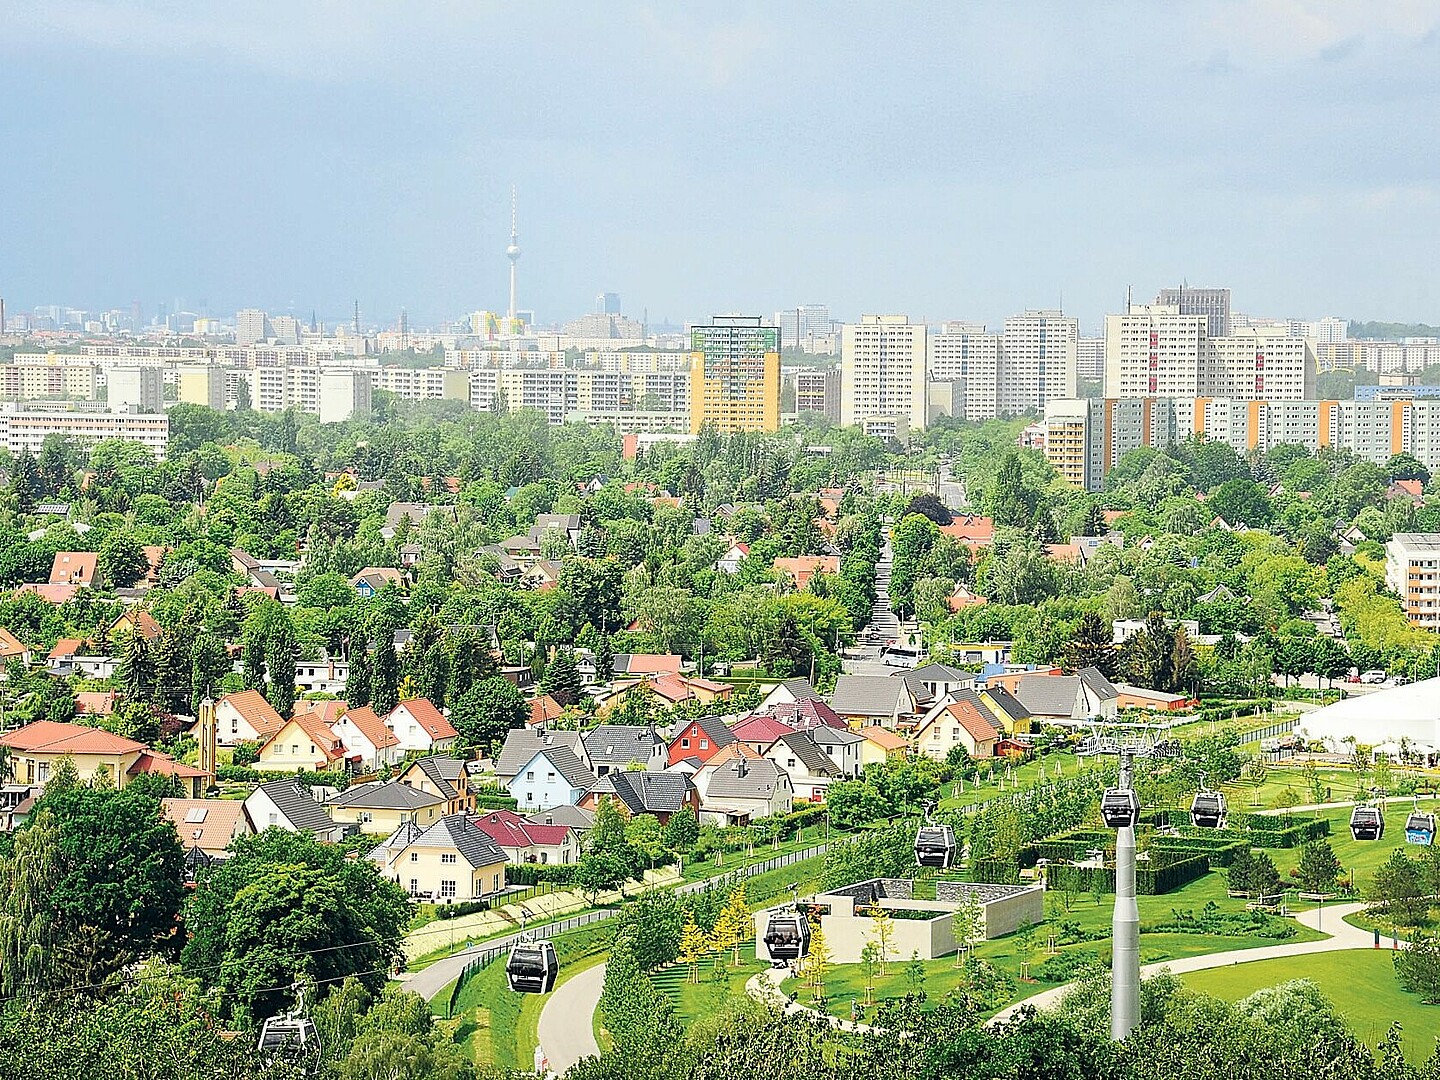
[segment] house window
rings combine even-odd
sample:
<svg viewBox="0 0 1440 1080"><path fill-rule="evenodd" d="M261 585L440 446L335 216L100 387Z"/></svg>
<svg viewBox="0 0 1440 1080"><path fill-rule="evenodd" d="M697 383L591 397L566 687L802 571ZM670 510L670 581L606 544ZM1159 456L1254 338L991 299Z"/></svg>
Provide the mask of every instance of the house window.
<svg viewBox="0 0 1440 1080"><path fill-rule="evenodd" d="M532 781L535 779L535 774L533 770L526 772L526 779Z"/></svg>
<svg viewBox="0 0 1440 1080"><path fill-rule="evenodd" d="M292 756L298 756L298 744L291 744L291 752Z"/></svg>
<svg viewBox="0 0 1440 1080"><path fill-rule="evenodd" d="M457 855L454 853L441 853L441 864L453 864L457 862Z"/></svg>
<svg viewBox="0 0 1440 1080"><path fill-rule="evenodd" d="M39 783L43 784L48 781L50 769L50 763L45 761L37 762L37 776Z"/></svg>
<svg viewBox="0 0 1440 1080"><path fill-rule="evenodd" d="M540 863L544 864L548 863L548 853L543 851L540 854Z"/></svg>
<svg viewBox="0 0 1440 1080"><path fill-rule="evenodd" d="M316 751L315 745L312 743L310 746L310 754L314 754Z"/></svg>
<svg viewBox="0 0 1440 1080"><path fill-rule="evenodd" d="M502 875L497 873L493 878L493 891L498 892L501 888Z"/></svg>
<svg viewBox="0 0 1440 1080"><path fill-rule="evenodd" d="M278 814L273 812L268 815L268 825L274 826L278 824Z"/></svg>
<svg viewBox="0 0 1440 1080"><path fill-rule="evenodd" d="M418 880L413 877L410 881L409 890L412 896L418 894Z"/></svg>
<svg viewBox="0 0 1440 1080"><path fill-rule="evenodd" d="M688 749L690 746L690 738L682 738L681 743L682 749Z"/></svg>
<svg viewBox="0 0 1440 1080"><path fill-rule="evenodd" d="M455 880L441 880L439 895L441 899L453 899L457 894L457 886Z"/></svg>
<svg viewBox="0 0 1440 1080"><path fill-rule="evenodd" d="M554 781L556 775L552 770L547 773L547 781Z"/></svg>
<svg viewBox="0 0 1440 1080"><path fill-rule="evenodd" d="M708 739L701 739L699 745L699 750L708 750Z"/></svg>
<svg viewBox="0 0 1440 1080"><path fill-rule="evenodd" d="M418 862L418 852L410 852L410 860L413 864Z"/></svg>
<svg viewBox="0 0 1440 1080"><path fill-rule="evenodd" d="M238 734L238 718L232 718L230 726L231 726L231 734Z"/></svg>

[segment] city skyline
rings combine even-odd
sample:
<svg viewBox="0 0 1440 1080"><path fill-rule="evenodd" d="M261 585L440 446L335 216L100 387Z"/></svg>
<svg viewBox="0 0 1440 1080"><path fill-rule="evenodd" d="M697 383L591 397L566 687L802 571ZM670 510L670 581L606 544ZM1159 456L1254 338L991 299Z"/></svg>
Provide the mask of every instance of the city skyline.
<svg viewBox="0 0 1440 1080"><path fill-rule="evenodd" d="M308 310L399 312L426 326L474 309L506 310L509 188L517 184L527 205L523 306L549 322L586 311L598 289L619 291L632 313L680 322L721 311L761 311L821 297L840 318L897 310L928 321L961 316L997 325L1017 309L1064 306L1090 332L1133 284L1140 294L1182 282L1229 285L1256 313L1427 321L1435 277L1422 240L1440 227L1434 162L1413 137L1434 114L1440 14L1410 5L1246 4L1118 11L1056 5L830 11L813 5L704 7L660 15L644 4L576 14L503 7L405 13L379 5L289 5L216 12L170 4L61 2L38 9L9 4L0 71L9 143L31 148L0 181L0 246L10 254L0 287L13 304L79 302L107 308L179 295L206 296L212 310ZM1135 90L1156 84L1173 90L1163 110ZM505 63L473 62L505 41ZM874 40L906 43L876 54Z"/></svg>

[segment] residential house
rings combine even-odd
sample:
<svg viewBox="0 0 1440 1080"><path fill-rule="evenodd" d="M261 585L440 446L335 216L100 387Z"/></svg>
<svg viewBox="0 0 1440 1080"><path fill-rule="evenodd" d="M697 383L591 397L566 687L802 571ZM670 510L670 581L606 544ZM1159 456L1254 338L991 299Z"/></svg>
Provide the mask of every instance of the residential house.
<svg viewBox="0 0 1440 1080"><path fill-rule="evenodd" d="M815 574L824 574L835 575L839 573L840 556L820 555L805 555L788 558L776 558L771 566L783 580L788 580L799 591L805 591Z"/></svg>
<svg viewBox="0 0 1440 1080"><path fill-rule="evenodd" d="M225 859L229 854L228 847L235 838L250 834L252 830L244 812L244 804L239 800L164 798L161 802L163 811L177 831L182 847L188 850L197 849L211 860Z"/></svg>
<svg viewBox="0 0 1440 1080"><path fill-rule="evenodd" d="M163 634L162 628L149 612L138 608L130 608L120 614L110 625L108 635L111 641L116 641L122 634L132 634L152 643Z"/></svg>
<svg viewBox="0 0 1440 1080"><path fill-rule="evenodd" d="M766 712L776 705L804 700L820 700L821 696L808 678L798 677L785 680L772 686L758 705L756 711L762 713Z"/></svg>
<svg viewBox="0 0 1440 1080"><path fill-rule="evenodd" d="M732 684L714 681L698 676L688 676L676 674L666 674L646 678L651 692L672 706L687 701L695 701L701 704L711 704L717 701L727 701L732 697L734 688Z"/></svg>
<svg viewBox="0 0 1440 1080"><path fill-rule="evenodd" d="M993 544L995 532L993 518L976 514L962 514L953 516L951 524L938 526L940 532L975 551L982 548L988 548Z"/></svg>
<svg viewBox="0 0 1440 1080"><path fill-rule="evenodd" d="M789 703L778 704L771 709L770 715L797 730L809 730L820 727L844 728L848 726L847 722L822 700L816 699L808 699Z"/></svg>
<svg viewBox="0 0 1440 1080"><path fill-rule="evenodd" d="M397 569L389 567L366 567L355 574L350 580L350 584L361 598L370 598L382 591L388 585L394 585L397 589L402 587L404 582L403 574Z"/></svg>
<svg viewBox="0 0 1440 1080"><path fill-rule="evenodd" d="M284 720L259 691L252 689L225 695L216 705L217 745L224 747L233 747L243 742L262 742L278 732L284 724Z"/></svg>
<svg viewBox="0 0 1440 1080"><path fill-rule="evenodd" d="M675 765L681 760L693 758L704 764L722 748L736 741L736 735L718 716L706 715L685 722L671 739L668 748L667 765Z"/></svg>
<svg viewBox="0 0 1440 1080"><path fill-rule="evenodd" d="M22 666L29 667L33 659L31 650L7 629L0 628L0 678L3 678L3 667L12 661L18 661Z"/></svg>
<svg viewBox="0 0 1440 1080"><path fill-rule="evenodd" d="M575 831L568 826L553 824L536 824L510 810L489 810L477 815L473 819L504 853L508 862L517 864L568 865L578 862L580 847Z"/></svg>
<svg viewBox="0 0 1440 1080"><path fill-rule="evenodd" d="M937 761L946 761L953 747L960 746L972 760L993 757L1000 734L981 708L972 694L966 699L939 703L922 719L915 733L915 745L919 752Z"/></svg>
<svg viewBox="0 0 1440 1080"><path fill-rule="evenodd" d="M864 766L862 749L866 741L864 736L847 728L839 728L826 725L820 725L803 729L814 742L831 760L843 778L859 778Z"/></svg>
<svg viewBox="0 0 1440 1080"><path fill-rule="evenodd" d="M976 692L989 711L992 721L1004 732L1009 734L1027 733L1031 730L1030 717L1023 704L1001 685L983 687Z"/></svg>
<svg viewBox="0 0 1440 1080"><path fill-rule="evenodd" d="M528 728L508 730L500 755L495 762L495 772L499 781L507 786L538 751L554 746L561 746L569 750L588 767L589 763L582 735L579 731Z"/></svg>
<svg viewBox="0 0 1440 1080"><path fill-rule="evenodd" d="M739 721L731 730L734 739L757 755L762 756L779 738L798 730L772 714L756 714Z"/></svg>
<svg viewBox="0 0 1440 1080"><path fill-rule="evenodd" d="M1118 683L1114 686L1119 695L1116 704L1119 709L1141 709L1160 712L1173 712L1182 711L1190 706L1190 698L1185 693L1169 693L1136 686L1125 683Z"/></svg>
<svg viewBox="0 0 1440 1080"><path fill-rule="evenodd" d="M338 841L347 830L333 821L313 790L296 780L278 780L260 784L243 802L245 817L252 831L259 832L271 827L293 832L309 832L318 839L330 842Z"/></svg>
<svg viewBox="0 0 1440 1080"><path fill-rule="evenodd" d="M923 712L937 701L959 690L972 688L975 681L973 673L937 663L929 663L891 677L901 679L910 693L917 712Z"/></svg>
<svg viewBox="0 0 1440 1080"><path fill-rule="evenodd" d="M261 771L280 772L314 772L352 768L360 764L360 755L349 752L341 739L311 711L296 713L260 745L258 767Z"/></svg>
<svg viewBox="0 0 1440 1080"><path fill-rule="evenodd" d="M362 706L347 710L329 726L350 754L366 769L374 769L392 764L401 759L403 755L399 738L369 706Z"/></svg>
<svg viewBox="0 0 1440 1080"><path fill-rule="evenodd" d="M666 744L653 727L646 726L602 724L582 734L587 762L597 777L603 777L610 773L637 766L648 769L663 769L666 764Z"/></svg>
<svg viewBox="0 0 1440 1080"><path fill-rule="evenodd" d="M543 693L530 701L530 715L527 721L527 725L535 727L544 727L563 716L564 708L549 693Z"/></svg>
<svg viewBox="0 0 1440 1080"><path fill-rule="evenodd" d="M394 502L387 507L386 523L381 530L381 535L386 539L392 539L401 527L402 519L408 519L410 529L420 525L433 513L438 513L451 524L458 520L455 506L400 502Z"/></svg>
<svg viewBox="0 0 1440 1080"><path fill-rule="evenodd" d="M846 722L864 726L875 725L893 728L913 718L913 704L903 679L882 675L855 675L843 674L837 677L835 688L830 699L830 708Z"/></svg>
<svg viewBox="0 0 1440 1080"><path fill-rule="evenodd" d="M948 599L949 609L953 612L958 612L967 608L984 606L989 603L988 598L976 593L963 583L958 586Z"/></svg>
<svg viewBox="0 0 1440 1080"><path fill-rule="evenodd" d="M458 737L457 731L446 717L427 698L414 698L400 702L384 721L399 741L402 756L414 752L428 754L450 749Z"/></svg>
<svg viewBox="0 0 1440 1080"><path fill-rule="evenodd" d="M466 762L445 755L433 755L412 760L397 778L398 782L440 797L445 800L444 815L448 815L474 809L475 798L470 789L470 778L466 768Z"/></svg>
<svg viewBox="0 0 1440 1080"><path fill-rule="evenodd" d="M423 550L420 544L411 542L403 544L397 549L399 560L403 568L412 569L418 565L423 555Z"/></svg>
<svg viewBox="0 0 1440 1080"><path fill-rule="evenodd" d="M530 531L530 536L538 543L547 532L557 532L563 535L573 550L577 546L582 527L581 516L577 514L538 513Z"/></svg>
<svg viewBox="0 0 1440 1080"><path fill-rule="evenodd" d="M409 821L369 854L369 858L380 865L381 874L407 889L410 895L443 904L480 900L501 892L505 884L505 853L470 814L456 814L441 818L425 829Z"/></svg>
<svg viewBox="0 0 1440 1080"><path fill-rule="evenodd" d="M118 692L112 691L80 691L75 694L76 712L77 716L108 716L112 715L118 700Z"/></svg>
<svg viewBox="0 0 1440 1080"><path fill-rule="evenodd" d="M518 808L530 811L563 804L575 805L595 785L597 778L587 765L571 750L563 745L555 744L536 751L523 765L507 786L508 793L516 800Z"/></svg>
<svg viewBox="0 0 1440 1080"><path fill-rule="evenodd" d="M715 569L728 574L733 574L737 573L741 564L749 556L750 548L748 544L736 541L731 544L715 563Z"/></svg>
<svg viewBox="0 0 1440 1080"><path fill-rule="evenodd" d="M892 730L877 726L869 726L858 729L857 733L865 739L860 748L862 768L872 763L885 763L903 758L908 755L910 744L909 740Z"/></svg>
<svg viewBox="0 0 1440 1080"><path fill-rule="evenodd" d="M627 771L611 773L599 779L577 804L583 809L594 812L598 809L601 798L608 797L614 799L622 808L625 815L652 814L663 824L675 813L687 806L699 813L699 796L689 777L680 772Z"/></svg>
<svg viewBox="0 0 1440 1080"><path fill-rule="evenodd" d="M54 555L48 583L52 585L70 585L85 588L99 587L102 583L98 569L98 554L94 552L67 552L61 551Z"/></svg>
<svg viewBox="0 0 1440 1080"><path fill-rule="evenodd" d="M595 814L578 806L558 805L525 816L524 820L533 824L563 825L575 831L577 841L583 839L593 825Z"/></svg>
<svg viewBox="0 0 1440 1080"><path fill-rule="evenodd" d="M80 782L123 789L137 774L150 773L174 777L191 796L201 797L210 777L202 771L175 761L139 742L99 729L79 724L38 720L0 736L0 747L4 747L8 757L10 777L16 785L44 788L59 760L67 757L73 764Z"/></svg>
<svg viewBox="0 0 1440 1080"><path fill-rule="evenodd" d="M683 658L675 654L640 654L618 653L612 656L612 673L615 678L653 676L680 673Z"/></svg>
<svg viewBox="0 0 1440 1080"><path fill-rule="evenodd" d="M1146 631L1148 619L1124 619L1114 621L1112 625L1112 641L1114 645L1119 646L1138 634ZM1200 626L1198 620L1185 620L1165 619L1167 629L1183 628L1192 641L1200 636Z"/></svg>
<svg viewBox="0 0 1440 1080"><path fill-rule="evenodd" d="M694 775L693 781L700 795L700 818L702 822L722 824L744 824L766 817L789 812L793 806L795 791L788 774L772 760L757 754L737 742L724 749Z"/></svg>
<svg viewBox="0 0 1440 1080"><path fill-rule="evenodd" d="M528 587L536 591L548 591L557 587L564 569L559 561L541 559L535 562L522 576L523 583Z"/></svg>
<svg viewBox="0 0 1440 1080"><path fill-rule="evenodd" d="M74 599L81 586L74 584L59 584L27 583L19 586L16 590L17 594L32 594L55 606L62 606Z"/></svg>
<svg viewBox="0 0 1440 1080"><path fill-rule="evenodd" d="M440 796L397 781L385 781L355 785L329 799L325 805L336 824L356 824L362 833L391 834L408 821L425 828L443 816L447 800Z"/></svg>
<svg viewBox="0 0 1440 1080"><path fill-rule="evenodd" d="M345 693L349 674L349 661L343 658L336 659L306 660L297 661L295 667L295 684L301 693L320 693L341 694Z"/></svg>
<svg viewBox="0 0 1440 1080"><path fill-rule="evenodd" d="M1114 720L1118 710L1119 691L1097 669L1090 667L1068 676L1031 674L1022 676L1017 683L1014 695L1026 709L1033 721L1060 726L1075 726L1096 717Z"/></svg>
<svg viewBox="0 0 1440 1080"><path fill-rule="evenodd" d="M764 755L787 773L793 789L793 798L814 802L823 802L829 785L843 776L838 767L808 732L795 732L780 738Z"/></svg>

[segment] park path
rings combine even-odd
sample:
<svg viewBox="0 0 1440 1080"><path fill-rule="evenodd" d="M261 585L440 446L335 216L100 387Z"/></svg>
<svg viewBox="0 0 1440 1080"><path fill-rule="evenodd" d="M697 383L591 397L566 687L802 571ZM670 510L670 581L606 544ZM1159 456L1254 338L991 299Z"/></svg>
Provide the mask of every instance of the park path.
<svg viewBox="0 0 1440 1080"><path fill-rule="evenodd" d="M603 989L606 968L603 963L580 972L559 985L547 999L540 1016L538 1027L539 1044L548 1063L548 1071L561 1075L583 1057L598 1055L600 1051L594 1035L593 1017Z"/></svg>

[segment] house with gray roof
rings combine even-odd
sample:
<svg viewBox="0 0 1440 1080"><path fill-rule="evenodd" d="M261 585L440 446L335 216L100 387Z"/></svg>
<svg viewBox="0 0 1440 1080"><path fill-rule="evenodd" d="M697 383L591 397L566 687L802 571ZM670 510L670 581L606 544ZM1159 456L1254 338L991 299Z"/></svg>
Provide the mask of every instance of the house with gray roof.
<svg viewBox="0 0 1440 1080"><path fill-rule="evenodd" d="M807 729L806 732L819 748L831 759L843 778L858 778L863 770L862 754L867 739L855 731L823 725Z"/></svg>
<svg viewBox="0 0 1440 1080"><path fill-rule="evenodd" d="M508 792L517 801L517 808L523 813L559 805L576 805L595 784L598 778L574 752L564 745L554 744L534 752L507 785Z"/></svg>
<svg viewBox="0 0 1440 1080"><path fill-rule="evenodd" d="M1018 680L1014 695L1034 721L1044 724L1075 726L1083 724L1093 718L1114 719L1118 712L1119 692L1099 670L1090 666L1073 675L1028 674Z"/></svg>
<svg viewBox="0 0 1440 1080"><path fill-rule="evenodd" d="M910 693L917 711L922 711L940 699L956 691L973 687L975 680L973 673L937 663L930 663L890 677L902 679Z"/></svg>
<svg viewBox="0 0 1440 1080"><path fill-rule="evenodd" d="M427 826L444 814L447 802L444 796L393 780L355 785L331 798L326 805L333 820L340 824L355 824L361 832L389 834L407 821Z"/></svg>
<svg viewBox="0 0 1440 1080"><path fill-rule="evenodd" d="M663 769L667 763L667 744L651 726L602 724L584 733L583 740L586 758L592 770L600 777L637 765L649 769Z"/></svg>
<svg viewBox="0 0 1440 1080"><path fill-rule="evenodd" d="M472 814L455 814L442 817L417 835L412 825L404 825L369 853L369 858L379 864L382 875L407 889L411 896L445 904L477 900L500 893L505 887L505 853L480 826Z"/></svg>
<svg viewBox="0 0 1440 1080"><path fill-rule="evenodd" d="M348 829L334 821L317 796L318 789L313 789L295 780L278 780L261 784L244 800L244 816L255 833L274 827L293 832L309 832L318 839L330 842L338 841L347 832L353 831L353 825Z"/></svg>
<svg viewBox="0 0 1440 1080"><path fill-rule="evenodd" d="M775 705L807 700L820 700L821 696L809 679L802 677L785 680L774 685L767 693L756 708L756 712L765 712Z"/></svg>
<svg viewBox="0 0 1440 1080"><path fill-rule="evenodd" d="M829 756L817 743L810 732L802 731L782 736L766 752L766 757L788 775L795 799L822 802L831 783L842 778L841 772Z"/></svg>
<svg viewBox="0 0 1440 1080"><path fill-rule="evenodd" d="M552 807L526 815L525 819L528 823L547 825L563 825L572 829L582 836L594 825L594 813L579 806L557 805Z"/></svg>
<svg viewBox="0 0 1440 1080"><path fill-rule="evenodd" d="M553 746L562 746L568 749L588 766L589 762L581 732L565 730L553 730L541 727L519 729L513 729L508 732L501 752L495 764L495 774L502 783L507 784L538 751Z"/></svg>
<svg viewBox="0 0 1440 1080"><path fill-rule="evenodd" d="M729 824L743 824L765 817L788 812L792 807L795 795L794 787L788 774L771 759L755 756L730 756L731 747L722 756L727 759L719 764L708 764L696 773L693 779L700 796L700 818L702 823Z"/></svg>
<svg viewBox="0 0 1440 1080"><path fill-rule="evenodd" d="M629 815L652 814L663 824L675 813L688 805L699 814L699 796L689 777L679 772L615 771L599 779L581 801L581 808L595 812L603 796L613 798L624 806Z"/></svg>
<svg viewBox="0 0 1440 1080"><path fill-rule="evenodd" d="M903 679L882 675L855 675L843 674L837 677L835 688L830 699L830 706L842 719L893 728L903 719L914 715L913 701Z"/></svg>

